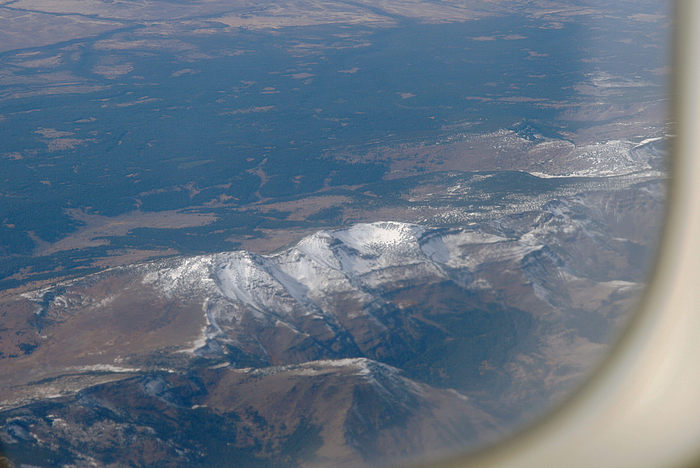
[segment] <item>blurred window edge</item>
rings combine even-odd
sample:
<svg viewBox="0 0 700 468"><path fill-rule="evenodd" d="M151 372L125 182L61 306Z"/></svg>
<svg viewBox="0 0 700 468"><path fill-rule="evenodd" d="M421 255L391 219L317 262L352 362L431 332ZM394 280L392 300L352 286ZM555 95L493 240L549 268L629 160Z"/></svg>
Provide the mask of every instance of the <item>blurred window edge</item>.
<svg viewBox="0 0 700 468"><path fill-rule="evenodd" d="M675 15L673 102L671 115L674 137L670 145L671 155L668 209L660 247L649 285L629 326L604 362L588 381L563 404L538 422L509 438L467 457L456 457L440 464L430 463L434 467L506 467L510 468L559 467L618 467L651 468L700 466L700 303L700 89L700 2L693 0L677 0L674 5Z"/></svg>

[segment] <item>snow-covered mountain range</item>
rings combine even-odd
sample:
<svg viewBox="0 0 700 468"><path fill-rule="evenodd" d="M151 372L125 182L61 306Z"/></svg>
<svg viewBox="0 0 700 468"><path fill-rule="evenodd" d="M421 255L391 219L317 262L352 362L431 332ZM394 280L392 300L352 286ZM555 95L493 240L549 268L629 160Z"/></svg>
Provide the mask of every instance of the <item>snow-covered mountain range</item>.
<svg viewBox="0 0 700 468"><path fill-rule="evenodd" d="M663 181L641 176L621 184L561 196L470 223L442 227L386 220L317 231L274 253L264 255L242 250L126 265L1 299L0 314L6 327L0 332L4 384L0 385L0 437L27 452L48 444L64 447L62 460L87 462L81 422L86 413L112 431L110 447L120 440L137 452L145 441L182 463L208 459L175 436L169 420L141 415L139 400L188 421L225 417L226 428L236 427L237 456L264 441L272 445L247 461L290 453L287 444L306 433L303 446L329 463L333 452L348 464L391 459L484 441L556 401L588 372L606 349L638 297L652 251L647 247L657 234L657 217L663 198ZM196 425L185 429L190 436L210 430ZM267 408L273 402L289 402L289 410ZM115 408L131 407L128 416ZM321 430L333 435L317 438Z"/></svg>

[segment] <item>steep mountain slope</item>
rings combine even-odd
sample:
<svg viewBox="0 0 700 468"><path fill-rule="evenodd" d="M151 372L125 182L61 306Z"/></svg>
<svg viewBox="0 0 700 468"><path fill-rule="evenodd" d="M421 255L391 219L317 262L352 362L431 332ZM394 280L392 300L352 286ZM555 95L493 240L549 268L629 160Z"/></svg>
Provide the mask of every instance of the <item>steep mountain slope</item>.
<svg viewBox="0 0 700 468"><path fill-rule="evenodd" d="M94 386L69 396L47 400L3 413L0 437L17 455L17 462L85 465L98 461L108 465L229 466L233 463L248 466L294 466L301 462L306 466L353 466L365 461L394 460L467 443L495 432L494 420L472 405L465 396L454 391L440 390L401 377L397 369L367 359L345 359L332 361L318 361L289 366L260 369L234 369L230 367L201 368L184 374L162 372L150 373L113 383Z"/></svg>

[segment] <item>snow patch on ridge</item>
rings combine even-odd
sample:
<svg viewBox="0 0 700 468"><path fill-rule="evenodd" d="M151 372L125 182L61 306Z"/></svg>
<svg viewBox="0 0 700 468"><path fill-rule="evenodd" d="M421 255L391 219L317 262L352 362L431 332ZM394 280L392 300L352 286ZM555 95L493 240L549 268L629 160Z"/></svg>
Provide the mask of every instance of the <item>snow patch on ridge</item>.
<svg viewBox="0 0 700 468"><path fill-rule="evenodd" d="M424 231L422 227L415 225L405 223L393 222L379 222L370 224L358 224L344 230L334 232L333 236L352 248L365 255L380 255L385 251L391 249L401 248L409 244L415 244Z"/></svg>

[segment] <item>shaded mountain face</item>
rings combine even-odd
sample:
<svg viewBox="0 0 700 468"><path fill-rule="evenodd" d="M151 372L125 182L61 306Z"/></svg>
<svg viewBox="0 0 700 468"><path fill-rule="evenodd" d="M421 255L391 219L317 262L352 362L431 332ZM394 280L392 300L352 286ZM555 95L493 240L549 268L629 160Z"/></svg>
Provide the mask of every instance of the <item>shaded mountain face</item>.
<svg viewBox="0 0 700 468"><path fill-rule="evenodd" d="M233 459L249 465L306 465L379 464L471 446L492 439L560 398L598 359L639 294L655 219L648 214L661 210L662 181L641 173L608 183L606 188L553 197L531 208L460 227L437 227L388 221L317 232L276 253L264 255L243 251L170 259L115 268L39 290L6 297L0 303L3 382L0 386L2 442L23 463L165 463L223 467Z"/></svg>
<svg viewBox="0 0 700 468"><path fill-rule="evenodd" d="M55 464L97 462L105 465L220 466L295 466L300 463L311 466L353 466L360 460L375 460L379 457L398 459L448 444L467 443L478 434L495 433L496 422L455 390L442 390L401 377L397 369L361 358L324 361L261 369L236 369L218 366L198 369L185 373L154 372L112 383L92 386L67 397L38 402L4 413L3 440L21 452L20 460L26 463Z"/></svg>

